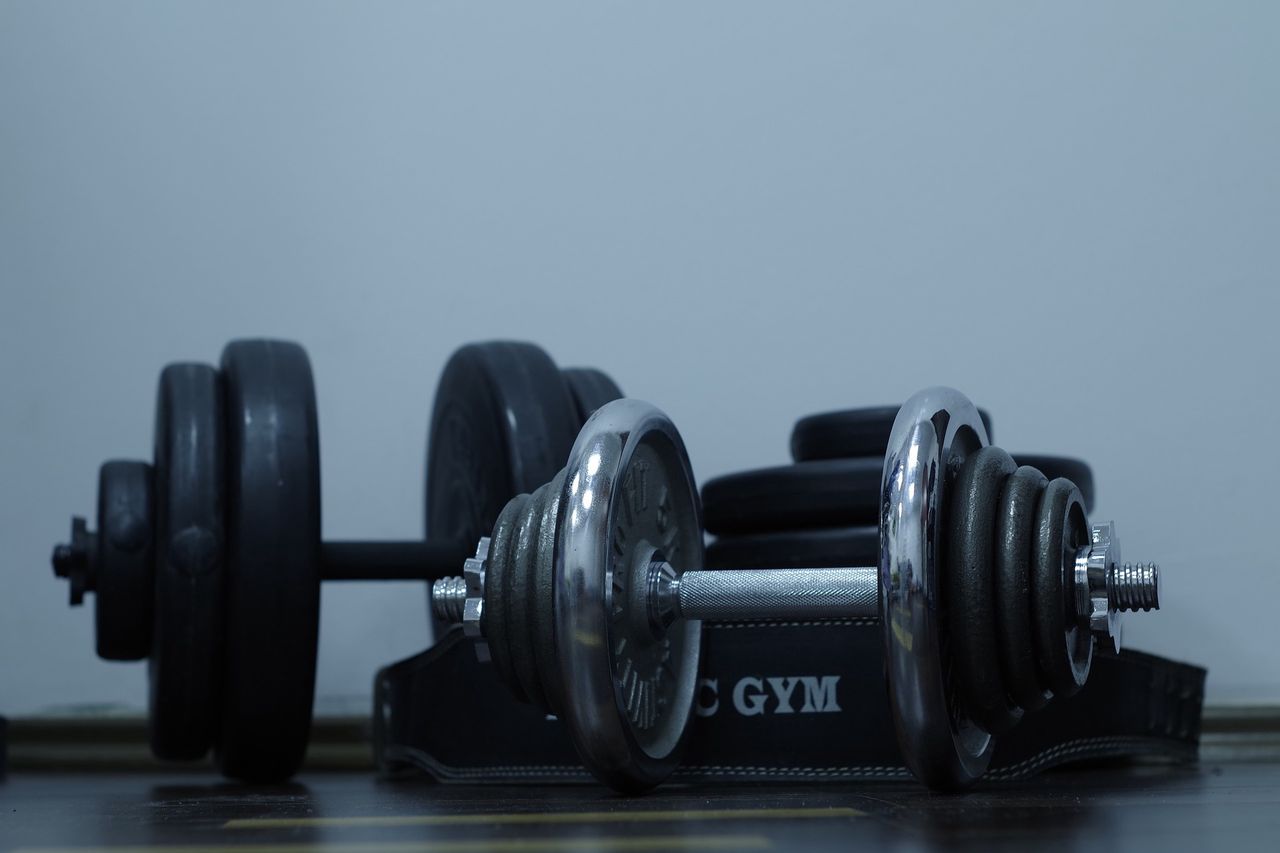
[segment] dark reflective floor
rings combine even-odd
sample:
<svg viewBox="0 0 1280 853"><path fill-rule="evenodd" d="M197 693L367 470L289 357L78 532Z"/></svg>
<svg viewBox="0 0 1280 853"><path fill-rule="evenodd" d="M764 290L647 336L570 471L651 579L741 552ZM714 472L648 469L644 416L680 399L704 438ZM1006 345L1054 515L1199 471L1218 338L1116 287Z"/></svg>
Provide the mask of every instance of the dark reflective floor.
<svg viewBox="0 0 1280 853"><path fill-rule="evenodd" d="M1280 763L1206 762L1199 766L1110 767L1055 772L1015 787L990 787L959 796L934 796L909 783L788 787L663 788L647 797L624 799L597 788L468 787L435 785L422 780L381 781L366 773L313 774L293 786L250 788L213 782L209 775L16 773L0 785L0 850L41 850L75 848L290 851L572 851L909 849L1027 849L1280 850Z"/></svg>

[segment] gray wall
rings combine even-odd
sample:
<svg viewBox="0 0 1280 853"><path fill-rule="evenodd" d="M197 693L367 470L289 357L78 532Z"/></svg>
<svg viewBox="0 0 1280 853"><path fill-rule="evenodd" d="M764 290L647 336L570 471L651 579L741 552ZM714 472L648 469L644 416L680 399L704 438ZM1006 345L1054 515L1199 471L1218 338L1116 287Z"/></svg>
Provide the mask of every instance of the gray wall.
<svg viewBox="0 0 1280 853"><path fill-rule="evenodd" d="M542 342L560 362L606 366L631 394L660 403L684 430L699 477L784 460L790 421L810 411L899 400L926 384L954 384L995 413L997 438L1009 449L1082 454L1098 468L1101 516L1118 519L1129 556L1160 560L1167 574L1165 612L1129 623L1133 645L1210 665L1213 701L1280 700L1276 570L1277 272L1280 267L1280 6L1273 3L940 4L862 8L846 3L560 4L61 4L0 3L0 668L0 710L17 715L84 701L143 705L145 666L100 663L91 652L91 611L71 611L46 562L71 513L91 511L96 465L107 456L149 456L155 376L169 359L215 360L225 339L255 334L295 338L309 346L319 382L326 534L393 538L418 533L426 420L435 378L450 350L469 340L509 336ZM363 707L374 668L425 644L422 596L413 586L370 585L325 589L319 690L324 708Z"/></svg>

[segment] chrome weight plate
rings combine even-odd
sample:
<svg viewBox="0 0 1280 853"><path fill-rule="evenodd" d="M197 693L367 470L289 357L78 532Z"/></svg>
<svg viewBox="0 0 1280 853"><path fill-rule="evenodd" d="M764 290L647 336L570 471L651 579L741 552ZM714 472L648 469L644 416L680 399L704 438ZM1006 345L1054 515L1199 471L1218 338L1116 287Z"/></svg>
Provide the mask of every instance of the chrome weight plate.
<svg viewBox="0 0 1280 853"><path fill-rule="evenodd" d="M956 698L954 675L948 659L946 626L939 617L946 607L945 516L949 489L967 455L988 444L987 432L974 405L959 391L938 386L918 393L901 406L893 427L884 464L881 491L880 594L889 692L900 748L907 765L917 778L932 788L960 788L982 776L990 762L994 739L964 715Z"/></svg>
<svg viewBox="0 0 1280 853"><path fill-rule="evenodd" d="M683 442L670 420L651 404L625 399L606 404L586 422L571 452L557 516L553 577L553 595L562 700L558 703L583 762L599 779L622 791L641 791L662 782L676 766L688 727L696 684L701 625L695 620L678 620L665 630L650 623L647 601L649 566L655 560L667 560L679 571L702 568L703 550L698 493Z"/></svg>

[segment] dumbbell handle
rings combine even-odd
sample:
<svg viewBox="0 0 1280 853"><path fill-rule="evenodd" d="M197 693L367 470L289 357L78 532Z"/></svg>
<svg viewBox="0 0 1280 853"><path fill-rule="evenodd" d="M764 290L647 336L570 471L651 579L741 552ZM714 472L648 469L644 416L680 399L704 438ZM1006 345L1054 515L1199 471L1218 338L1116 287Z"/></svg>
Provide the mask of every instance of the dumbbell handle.
<svg viewBox="0 0 1280 853"><path fill-rule="evenodd" d="M670 606L672 615L683 618L721 622L768 620L799 620L877 617L879 613L878 571L875 567L851 567L847 568L812 568L693 570L677 575L670 584L656 584L654 601L661 612ZM655 568L663 576L670 577L670 573L662 567Z"/></svg>
<svg viewBox="0 0 1280 853"><path fill-rule="evenodd" d="M404 580L423 580L432 581L449 576L468 557L469 549L461 543L414 540L399 541L327 541L320 545L320 575L322 580L347 581ZM75 517L73 521L73 541L55 546L52 559L55 574L72 582L71 604L82 604L84 592L96 590L96 572L94 561L97 534L88 532L83 518Z"/></svg>
<svg viewBox="0 0 1280 853"><path fill-rule="evenodd" d="M654 561L649 568L649 620L664 627L678 618L719 622L773 620L863 618L879 616L879 573L877 567L690 570L682 573L665 561ZM1108 621L1120 612L1159 609L1160 574L1156 564L1118 564L1109 560L1107 551L1115 537L1109 535L1079 549L1073 561L1071 594L1077 613L1089 622L1094 630L1118 637L1117 626ZM1110 525L1095 526L1095 532L1110 532Z"/></svg>
<svg viewBox="0 0 1280 853"><path fill-rule="evenodd" d="M648 565L646 581L647 618L657 629L665 628L678 619L701 620L714 622L878 618L880 597L878 567L731 569L680 571L668 562L657 560ZM1155 563L1120 563L1112 524L1093 526L1090 544L1078 548L1071 565L1070 594L1077 614L1086 620L1093 630L1119 639L1117 616L1120 612L1159 609L1160 573ZM432 595L436 616L447 621L462 622L473 635L480 636L489 539L484 538L473 557L467 560L463 576L436 575Z"/></svg>
<svg viewBox="0 0 1280 853"><path fill-rule="evenodd" d="M434 580L451 575L469 554L470 549L461 543L417 540L401 541L328 541L321 543L320 572L322 580Z"/></svg>

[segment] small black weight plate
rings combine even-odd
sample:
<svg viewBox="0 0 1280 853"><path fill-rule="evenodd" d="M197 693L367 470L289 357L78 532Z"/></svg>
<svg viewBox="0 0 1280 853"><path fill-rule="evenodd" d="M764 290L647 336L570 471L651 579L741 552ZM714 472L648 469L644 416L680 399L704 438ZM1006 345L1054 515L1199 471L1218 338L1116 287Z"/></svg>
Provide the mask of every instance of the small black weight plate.
<svg viewBox="0 0 1280 853"><path fill-rule="evenodd" d="M537 702L544 703L547 711L562 717L566 710L560 706L563 696L561 675L555 642L554 561L549 555L553 555L560 498L562 494L565 479L563 471L541 488L548 492L547 499L539 499L543 506L542 516L538 524L537 539L531 550L540 557L533 564L532 592L526 604L530 612L529 625L537 670L540 695L534 697Z"/></svg>
<svg viewBox="0 0 1280 853"><path fill-rule="evenodd" d="M807 416L796 422L791 435L792 458L798 462L826 459L865 457L881 457L885 455L892 427L900 406L881 406L835 411ZM990 414L979 408L979 414L987 431L988 443L993 441Z"/></svg>
<svg viewBox="0 0 1280 853"><path fill-rule="evenodd" d="M1031 600L1032 548L1038 503L1048 481L1037 468L1024 466L1018 468L1006 481L1000 496L996 519L995 544L996 635L999 642L1001 669L1006 689L1017 704L1027 710L1036 710L1044 706L1048 698L1045 687L1040 683L1035 661Z"/></svg>
<svg viewBox="0 0 1280 853"><path fill-rule="evenodd" d="M97 519L97 553L95 577L95 626L97 655L103 659L124 661L141 660L149 655L155 598L155 576L153 538L153 500L151 466L143 462L114 460L104 463L99 472Z"/></svg>
<svg viewBox="0 0 1280 853"><path fill-rule="evenodd" d="M814 461L732 474L709 480L702 488L705 529L714 534L749 534L808 528L843 527L877 523L883 461L879 457Z"/></svg>
<svg viewBox="0 0 1280 853"><path fill-rule="evenodd" d="M493 528L485 586L482 626L495 668L515 697L549 711L550 691L558 688L559 678L556 660L553 594L550 575L559 497L565 479L562 472L532 493L514 496L502 510Z"/></svg>
<svg viewBox="0 0 1280 853"><path fill-rule="evenodd" d="M1096 494L1093 473L1090 465L1083 460L1075 458L1037 454L1018 454L1011 454L1020 466L1028 466L1038 469L1049 480L1064 478L1075 484L1082 494L1085 512L1092 512L1095 505Z"/></svg>
<svg viewBox="0 0 1280 853"><path fill-rule="evenodd" d="M804 567L820 568L876 565L879 558L879 530L877 526L868 526L718 537L707 545L705 556L706 567L714 569L733 568L781 568Z"/></svg>
<svg viewBox="0 0 1280 853"><path fill-rule="evenodd" d="M240 340L227 344L221 360L227 411L227 618L223 713L216 751L220 770L229 777L251 781L282 780L296 772L304 756L310 728L315 678L320 595L320 470L315 390L306 351L294 343L265 340Z"/></svg>
<svg viewBox="0 0 1280 853"><path fill-rule="evenodd" d="M521 676L516 667L516 652L523 642L512 617L512 611L518 609L519 603L514 601L513 587L523 580L520 563L519 538L520 522L531 499L529 494L519 494L508 501L495 522L489 547L489 557L484 586L483 632L496 670L518 700L527 701Z"/></svg>
<svg viewBox="0 0 1280 853"><path fill-rule="evenodd" d="M580 425L585 422L593 412L606 403L624 397L623 392L611 378L602 371L592 368L565 368L562 374L577 408Z"/></svg>
<svg viewBox="0 0 1280 853"><path fill-rule="evenodd" d="M529 343L499 341L466 345L455 352L443 370L436 392L428 445L426 489L426 528L431 540L460 541L473 550L480 537L489 535L506 502L515 495L530 492L552 478L566 463L580 425L578 408L560 371L544 351Z"/></svg>
<svg viewBox="0 0 1280 853"><path fill-rule="evenodd" d="M546 701L541 689L535 658L535 640L533 636L530 606L534 599L536 544L536 531L531 529L541 521L532 494L521 507L512 543L511 568L507 575L507 630L509 635L508 650L512 659L511 664L520 685L519 695L526 701L545 708Z"/></svg>
<svg viewBox="0 0 1280 853"><path fill-rule="evenodd" d="M1061 478L1050 481L1038 504L1033 545L1032 604L1036 657L1041 683L1046 684L1058 698L1075 694L1086 680L1091 661L1093 640L1090 632L1080 627L1070 615L1072 607L1066 593L1071 579L1067 573L1073 571L1075 550L1089 542L1089 530L1083 509L1083 498L1072 482Z"/></svg>
<svg viewBox="0 0 1280 853"><path fill-rule="evenodd" d="M149 670L149 735L153 754L165 760L192 760L204 756L211 746L219 717L224 628L225 561L225 413L221 382L216 370L210 365L185 363L166 366L159 381L154 449L155 543L155 607Z"/></svg>
<svg viewBox="0 0 1280 853"><path fill-rule="evenodd" d="M945 554L948 635L956 677L955 682L969 716L987 732L998 735L1008 731L1021 719L1022 710L1009 705L1000 670L995 624L994 549L996 514L1000 495L1006 480L1017 469L1013 460L1000 448L984 447L966 457L951 493Z"/></svg>

